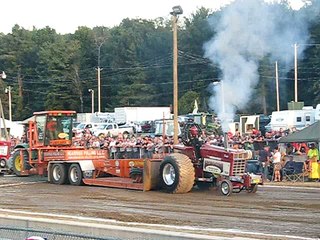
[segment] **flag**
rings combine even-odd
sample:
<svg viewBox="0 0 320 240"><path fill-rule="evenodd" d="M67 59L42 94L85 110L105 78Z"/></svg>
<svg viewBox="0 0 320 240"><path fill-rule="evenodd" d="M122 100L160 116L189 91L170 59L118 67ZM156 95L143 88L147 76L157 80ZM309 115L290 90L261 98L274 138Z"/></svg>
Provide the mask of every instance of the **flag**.
<svg viewBox="0 0 320 240"><path fill-rule="evenodd" d="M198 113L198 104L196 99L194 103L194 108L192 113L194 114Z"/></svg>

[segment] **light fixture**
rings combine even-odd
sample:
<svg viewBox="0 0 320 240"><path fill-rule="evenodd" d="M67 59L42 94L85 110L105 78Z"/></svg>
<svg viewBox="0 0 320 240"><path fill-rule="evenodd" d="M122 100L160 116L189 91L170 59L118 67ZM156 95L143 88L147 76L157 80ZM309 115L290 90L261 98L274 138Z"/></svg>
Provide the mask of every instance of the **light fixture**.
<svg viewBox="0 0 320 240"><path fill-rule="evenodd" d="M176 16L184 13L183 12L183 11L180 5L176 5L178 6L174 6L172 9L173 11L169 13L172 15Z"/></svg>

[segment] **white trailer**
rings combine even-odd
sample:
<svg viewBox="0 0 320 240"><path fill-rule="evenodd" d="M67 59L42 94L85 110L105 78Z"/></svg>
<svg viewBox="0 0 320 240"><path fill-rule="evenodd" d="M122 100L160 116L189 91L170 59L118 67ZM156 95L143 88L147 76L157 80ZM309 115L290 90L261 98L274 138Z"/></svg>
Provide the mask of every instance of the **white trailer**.
<svg viewBox="0 0 320 240"><path fill-rule="evenodd" d="M290 110L276 111L272 112L270 126L272 130L279 131L281 127L283 130L295 128L298 130L300 130L312 124L316 121L320 120L320 105L319 103L315 109L311 106L308 106L304 107L300 110Z"/></svg>
<svg viewBox="0 0 320 240"><path fill-rule="evenodd" d="M152 121L165 118L166 119L170 119L171 115L170 107L120 107L114 109L115 117L115 122L119 124L142 123L140 122L148 121Z"/></svg>
<svg viewBox="0 0 320 240"><path fill-rule="evenodd" d="M239 125L240 129L239 130L241 135L246 134L252 134L253 129L255 129L259 130L259 125L260 115L250 115L248 116L242 116L240 117L240 121Z"/></svg>

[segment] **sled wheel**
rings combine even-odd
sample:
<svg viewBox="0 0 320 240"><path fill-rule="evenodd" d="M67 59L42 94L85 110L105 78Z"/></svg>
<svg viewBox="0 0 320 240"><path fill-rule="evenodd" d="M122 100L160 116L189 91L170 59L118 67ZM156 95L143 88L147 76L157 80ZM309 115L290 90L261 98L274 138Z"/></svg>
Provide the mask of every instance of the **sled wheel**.
<svg viewBox="0 0 320 240"><path fill-rule="evenodd" d="M251 185L247 190L246 188L247 193L256 193L258 189L258 185L256 184Z"/></svg>
<svg viewBox="0 0 320 240"><path fill-rule="evenodd" d="M160 182L162 187L166 192L173 193L186 193L190 191L194 185L195 175L194 167L189 157L183 154L175 153L165 157L160 166Z"/></svg>
<svg viewBox="0 0 320 240"><path fill-rule="evenodd" d="M75 163L70 166L68 173L68 179L70 184L75 186L79 186L83 184L83 176L82 171L79 165Z"/></svg>
<svg viewBox="0 0 320 240"><path fill-rule="evenodd" d="M61 185L66 183L67 177L67 170L65 165L59 163L54 163L50 169L50 182L54 184L58 184Z"/></svg>
<svg viewBox="0 0 320 240"><path fill-rule="evenodd" d="M31 168L28 161L29 161L29 155L27 151L25 150L21 150L19 149L14 152L12 156L9 160L10 161L9 166L12 166L12 169L16 176L22 176L22 170L28 170ZM22 157L21 159L20 151L22 151Z"/></svg>
<svg viewBox="0 0 320 240"><path fill-rule="evenodd" d="M220 193L224 196L228 196L232 193L233 189L233 186L231 181L229 180L224 180L222 181L221 182L219 187Z"/></svg>

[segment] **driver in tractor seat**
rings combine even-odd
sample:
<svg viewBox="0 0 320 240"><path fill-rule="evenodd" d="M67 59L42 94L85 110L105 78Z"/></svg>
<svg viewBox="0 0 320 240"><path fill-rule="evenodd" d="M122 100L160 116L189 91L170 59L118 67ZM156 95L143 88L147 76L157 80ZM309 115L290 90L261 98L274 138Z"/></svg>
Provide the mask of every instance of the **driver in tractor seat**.
<svg viewBox="0 0 320 240"><path fill-rule="evenodd" d="M194 126L191 126L189 130L190 135L190 140L191 146L193 146L195 150L195 155L197 159L201 158L200 149L203 143L200 139L200 135L197 126L193 125Z"/></svg>
<svg viewBox="0 0 320 240"><path fill-rule="evenodd" d="M47 124L46 123L47 133L50 140L54 140L57 139L57 123L56 118L52 117L48 117Z"/></svg>

